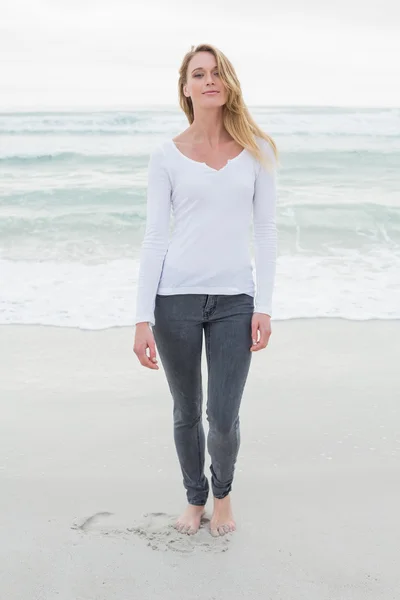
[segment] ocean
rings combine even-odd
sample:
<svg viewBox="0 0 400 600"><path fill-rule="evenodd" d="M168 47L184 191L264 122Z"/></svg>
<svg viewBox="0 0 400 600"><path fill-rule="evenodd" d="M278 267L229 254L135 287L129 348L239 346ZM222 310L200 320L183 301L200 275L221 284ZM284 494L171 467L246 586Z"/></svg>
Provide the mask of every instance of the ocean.
<svg viewBox="0 0 400 600"><path fill-rule="evenodd" d="M145 229L147 168L149 154L156 144L183 131L189 125L183 113L175 107L155 107L148 109L121 111L0 113L0 323L38 324L95 329L132 325L134 319L140 246ZM355 320L400 318L400 108L249 107L254 119L275 141L280 152L277 213L279 245L276 279L273 301L273 319L339 317Z"/></svg>

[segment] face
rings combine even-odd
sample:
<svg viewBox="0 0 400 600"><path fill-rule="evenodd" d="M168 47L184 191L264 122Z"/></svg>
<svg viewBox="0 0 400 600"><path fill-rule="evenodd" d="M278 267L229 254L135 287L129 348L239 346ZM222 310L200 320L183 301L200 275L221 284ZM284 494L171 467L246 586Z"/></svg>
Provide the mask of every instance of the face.
<svg viewBox="0 0 400 600"><path fill-rule="evenodd" d="M198 52L192 58L189 63L187 71L187 82L183 90L186 97L190 97L194 106L205 107L218 107L224 105L226 101L226 89L219 76L216 60L213 54L209 52ZM214 93L206 93L208 92L216 92Z"/></svg>

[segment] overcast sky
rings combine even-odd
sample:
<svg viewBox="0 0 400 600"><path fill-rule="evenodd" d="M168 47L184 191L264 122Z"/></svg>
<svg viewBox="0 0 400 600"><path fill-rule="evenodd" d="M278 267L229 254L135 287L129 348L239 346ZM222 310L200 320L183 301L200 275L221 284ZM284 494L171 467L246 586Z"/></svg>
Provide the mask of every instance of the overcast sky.
<svg viewBox="0 0 400 600"><path fill-rule="evenodd" d="M130 107L160 104L177 105L177 81L180 62L192 44L207 42L217 45L232 61L240 79L245 100L248 105L299 105L400 106L400 0L336 0L332 3L321 0L196 0L44 0L0 0L0 109L92 107Z"/></svg>

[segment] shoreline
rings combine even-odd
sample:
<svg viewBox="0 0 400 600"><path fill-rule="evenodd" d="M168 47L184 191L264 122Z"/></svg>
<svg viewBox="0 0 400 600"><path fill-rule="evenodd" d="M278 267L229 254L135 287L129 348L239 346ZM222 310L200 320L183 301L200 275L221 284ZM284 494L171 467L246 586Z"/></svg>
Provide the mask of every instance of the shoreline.
<svg viewBox="0 0 400 600"><path fill-rule="evenodd" d="M318 316L314 317L294 317L279 319L272 317L270 323L317 322L319 321L324 322L330 321L334 322L357 323L384 323L391 322L395 323L400 322L400 317L376 317L357 319L339 316ZM129 328L134 329L136 325L132 324L114 325L101 328L85 328L74 325L69 326L65 325L59 325L43 323L0 323L0 328L13 327L27 327L32 328L36 327L51 328L63 330L96 331L103 332Z"/></svg>

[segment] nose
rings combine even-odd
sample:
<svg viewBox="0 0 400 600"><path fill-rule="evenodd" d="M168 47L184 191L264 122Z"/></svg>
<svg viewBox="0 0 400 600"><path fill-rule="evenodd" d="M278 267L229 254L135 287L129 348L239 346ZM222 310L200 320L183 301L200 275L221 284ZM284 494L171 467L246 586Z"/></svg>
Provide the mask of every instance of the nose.
<svg viewBox="0 0 400 600"><path fill-rule="evenodd" d="M212 84L214 84L213 77L211 73L208 73L206 76L206 81L207 85Z"/></svg>

